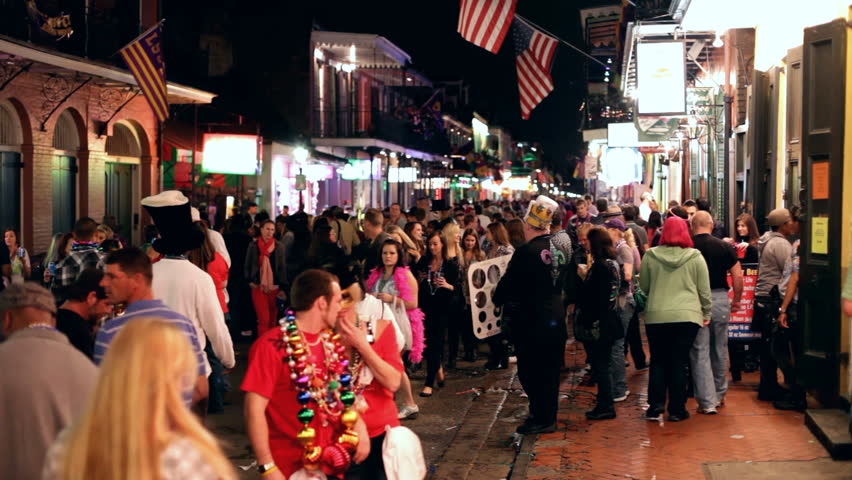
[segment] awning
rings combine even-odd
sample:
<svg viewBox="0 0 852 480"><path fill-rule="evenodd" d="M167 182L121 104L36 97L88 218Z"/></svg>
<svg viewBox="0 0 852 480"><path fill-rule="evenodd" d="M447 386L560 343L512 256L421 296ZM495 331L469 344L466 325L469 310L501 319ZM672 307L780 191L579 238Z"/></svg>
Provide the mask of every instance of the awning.
<svg viewBox="0 0 852 480"><path fill-rule="evenodd" d="M404 66L412 61L410 55L382 36L371 34L323 31L312 31L311 36L312 47L329 51L335 58L352 63L361 68L380 67L384 68ZM355 54L353 59L351 53Z"/></svg>
<svg viewBox="0 0 852 480"><path fill-rule="evenodd" d="M116 82L127 85L138 86L136 80L129 71L110 65L32 45L0 34L0 62L19 64L23 66L36 62L27 70L31 72L50 74L67 74L71 72L79 72L100 79L99 83L105 86L110 86L110 82ZM168 100L170 104L188 104L192 103L209 104L217 95L213 93L173 83L168 81L167 86Z"/></svg>
<svg viewBox="0 0 852 480"><path fill-rule="evenodd" d="M441 162L446 160L445 156L424 152L409 148L390 142L373 138L337 138L315 137L310 140L314 145L330 147L351 147L358 148L377 147L383 149L402 153L416 159L425 160L436 162Z"/></svg>

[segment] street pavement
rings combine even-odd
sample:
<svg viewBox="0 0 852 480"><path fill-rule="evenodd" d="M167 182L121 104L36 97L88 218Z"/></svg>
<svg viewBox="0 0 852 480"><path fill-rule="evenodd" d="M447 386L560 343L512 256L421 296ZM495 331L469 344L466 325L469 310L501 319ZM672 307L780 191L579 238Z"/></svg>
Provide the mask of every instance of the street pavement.
<svg viewBox="0 0 852 480"><path fill-rule="evenodd" d="M630 398L617 406L618 419L599 422L586 421L583 413L593 407L595 387L579 387L584 358L581 345L572 342L566 350L566 366L563 374L558 429L556 433L524 438L513 434L528 413L527 403L517 379L514 363L506 370L491 372L483 370L484 359L474 363L459 362L459 369L447 370L447 383L430 398L416 397L421 410L417 418L402 422L420 436L430 480L482 480L624 479L672 480L691 479L826 479L852 479L852 463L832 462L828 454L804 425L803 413L775 411L769 403L756 401L757 373L745 374L742 382L732 383L725 405L716 416L698 415L694 400L688 401L693 417L683 423L649 422L640 418L646 403L647 372L638 372L628 366ZM238 365L231 377L232 390L224 414L208 416L206 424L224 444L242 479L258 479L242 415L242 395L238 389L246 368L248 344L238 344ZM421 389L424 371L420 370L411 378L415 394Z"/></svg>

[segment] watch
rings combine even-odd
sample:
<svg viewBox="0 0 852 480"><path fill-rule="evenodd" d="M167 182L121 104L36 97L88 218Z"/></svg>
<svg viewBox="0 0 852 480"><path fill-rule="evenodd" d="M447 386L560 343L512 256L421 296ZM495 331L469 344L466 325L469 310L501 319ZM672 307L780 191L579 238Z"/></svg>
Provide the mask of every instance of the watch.
<svg viewBox="0 0 852 480"><path fill-rule="evenodd" d="M260 474L264 474L272 470L276 467L276 464L273 462L265 464L262 464L258 466L258 471Z"/></svg>

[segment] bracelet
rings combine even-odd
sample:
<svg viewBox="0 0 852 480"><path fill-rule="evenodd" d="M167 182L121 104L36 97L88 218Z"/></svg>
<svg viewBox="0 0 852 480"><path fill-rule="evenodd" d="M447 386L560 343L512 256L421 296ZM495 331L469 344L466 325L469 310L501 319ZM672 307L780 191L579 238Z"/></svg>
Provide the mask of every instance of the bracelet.
<svg viewBox="0 0 852 480"><path fill-rule="evenodd" d="M273 465L272 467L268 469L264 472L259 475L263 476L266 476L275 471L279 469L278 468L277 465Z"/></svg>

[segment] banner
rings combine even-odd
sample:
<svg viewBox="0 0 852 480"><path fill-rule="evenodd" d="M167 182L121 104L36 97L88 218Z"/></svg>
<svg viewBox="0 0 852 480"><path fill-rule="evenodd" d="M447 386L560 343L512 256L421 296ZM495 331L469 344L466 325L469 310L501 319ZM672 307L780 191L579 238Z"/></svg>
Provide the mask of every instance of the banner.
<svg viewBox="0 0 852 480"><path fill-rule="evenodd" d="M757 283L758 273L758 264L742 264L743 276L743 290L741 299L740 308L737 312L732 312L728 329L728 338L735 340L749 340L761 338L761 334L750 330L754 312L755 288ZM728 285L732 287L732 278L728 274ZM729 297L733 300L733 289L729 290Z"/></svg>

